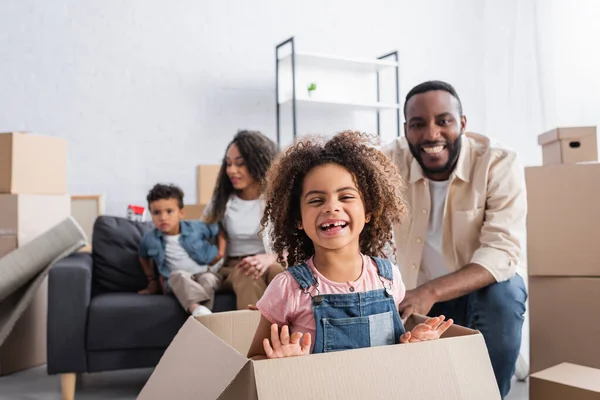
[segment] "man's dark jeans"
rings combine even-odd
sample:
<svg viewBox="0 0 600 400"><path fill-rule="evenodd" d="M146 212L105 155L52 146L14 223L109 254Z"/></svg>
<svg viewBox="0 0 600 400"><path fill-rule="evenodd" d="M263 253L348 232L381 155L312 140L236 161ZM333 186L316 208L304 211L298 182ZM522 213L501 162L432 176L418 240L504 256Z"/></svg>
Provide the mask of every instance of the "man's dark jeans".
<svg viewBox="0 0 600 400"><path fill-rule="evenodd" d="M508 394L511 386L511 379L515 371L516 362L520 352L522 332L527 294L523 280L519 275L515 275L512 279L491 285L472 293L456 299L440 303L436 303L427 315L434 316L444 315L447 319L452 318L456 324L478 330L482 333L486 343L495 375L502 398Z"/></svg>

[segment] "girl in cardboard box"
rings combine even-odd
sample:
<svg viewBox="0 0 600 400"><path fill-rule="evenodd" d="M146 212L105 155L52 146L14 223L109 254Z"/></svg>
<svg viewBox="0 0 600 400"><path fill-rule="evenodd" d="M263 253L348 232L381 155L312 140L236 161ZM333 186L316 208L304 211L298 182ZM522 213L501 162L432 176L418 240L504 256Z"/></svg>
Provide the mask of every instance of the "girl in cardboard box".
<svg viewBox="0 0 600 400"><path fill-rule="evenodd" d="M385 258L385 246L392 246L392 224L400 223L406 212L401 191L403 187L397 168L388 158L371 144L368 136L357 132L342 132L326 142L320 138L302 140L277 158L267 176L266 207L261 226L272 225L271 238L280 263L287 259L288 270L276 276L257 305L262 316L248 355L253 358L276 358L437 339L454 323L443 316L428 319L410 331L405 331L397 306L405 295L405 288L398 268Z"/></svg>

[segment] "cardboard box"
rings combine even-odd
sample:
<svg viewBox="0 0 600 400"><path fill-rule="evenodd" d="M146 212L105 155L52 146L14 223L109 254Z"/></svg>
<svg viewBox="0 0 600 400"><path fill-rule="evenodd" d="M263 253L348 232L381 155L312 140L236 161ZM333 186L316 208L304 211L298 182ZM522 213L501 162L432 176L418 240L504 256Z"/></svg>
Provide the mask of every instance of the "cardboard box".
<svg viewBox="0 0 600 400"><path fill-rule="evenodd" d="M21 246L70 216L71 212L71 200L69 195L41 195L19 194L0 194L0 234L5 235L13 235L17 236L17 246Z"/></svg>
<svg viewBox="0 0 600 400"><path fill-rule="evenodd" d="M583 164L557 165L535 167L529 167L525 169L528 203L527 228L527 246L528 268L530 276L600 276L600 213L598 209L600 202L600 163Z"/></svg>
<svg viewBox="0 0 600 400"><path fill-rule="evenodd" d="M208 204L212 198L213 193L217 180L221 165L199 165L197 168L197 204Z"/></svg>
<svg viewBox="0 0 600 400"><path fill-rule="evenodd" d="M31 303L22 315L15 325L12 331L0 348L0 376L4 376L47 363L47 343L46 339L47 333L47 306L48 286L46 277L33 297Z"/></svg>
<svg viewBox="0 0 600 400"><path fill-rule="evenodd" d="M199 204L195 205L184 205L184 220L200 220L203 216L204 211L206 206L205 204Z"/></svg>
<svg viewBox="0 0 600 400"><path fill-rule="evenodd" d="M17 236L15 235L1 235L0 233L0 258L1 258L8 254L12 251L17 248Z"/></svg>
<svg viewBox="0 0 600 400"><path fill-rule="evenodd" d="M595 368L600 368L600 347L598 343L600 336L600 321L598 317L600 304L600 277L554 277L532 276L529 280L530 349L530 372L534 373L553 366L563 362L568 362Z"/></svg>
<svg viewBox="0 0 600 400"><path fill-rule="evenodd" d="M97 218L104 213L104 199L103 195L71 195L71 215L81 227L85 233L90 243L93 241L93 228Z"/></svg>
<svg viewBox="0 0 600 400"><path fill-rule="evenodd" d="M67 194L67 139L24 133L0 133L0 193L27 194Z"/></svg>
<svg viewBox="0 0 600 400"><path fill-rule="evenodd" d="M210 315L197 318L189 317L168 348L138 397L142 400L174 398L182 400L194 399L329 399L436 398L442 397L447 400L500 399L499 392L483 337L478 332L458 326L451 327L442 339L433 341L344 351L273 360L248 360L246 356L260 318L260 312L244 310ZM417 317L411 317L409 327L417 322Z"/></svg>
<svg viewBox="0 0 600 400"><path fill-rule="evenodd" d="M551 400L555 399L560 400L600 400L600 370L578 365L567 363L563 363L558 365L534 374L530 376L530 400Z"/></svg>
<svg viewBox="0 0 600 400"><path fill-rule="evenodd" d="M596 131L596 127L571 127L567 128L557 128L542 134L538 136L538 144L542 146L543 165L574 163L592 161L598 161L598 155Z"/></svg>

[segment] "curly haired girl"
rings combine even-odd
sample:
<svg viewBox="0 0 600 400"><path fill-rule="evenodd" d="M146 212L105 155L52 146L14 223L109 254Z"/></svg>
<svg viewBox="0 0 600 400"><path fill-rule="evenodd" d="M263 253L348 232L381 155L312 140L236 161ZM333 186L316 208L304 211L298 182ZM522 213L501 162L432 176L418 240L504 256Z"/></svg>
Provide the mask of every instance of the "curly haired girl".
<svg viewBox="0 0 600 400"><path fill-rule="evenodd" d="M275 160L267 175L266 208L261 222L263 227L272 225L271 238L279 262L284 261L284 253L289 268L274 279L257 305L262 317L248 355L253 358L277 358L415 341L436 339L452 325L452 320L444 321L444 316L430 318L409 332L405 332L397 307L406 292L398 269L384 258L384 247L392 242L392 225L400 222L406 211L401 192L402 182L397 169L388 158L371 144L368 136L357 132L342 132L329 140L317 139L300 141Z"/></svg>

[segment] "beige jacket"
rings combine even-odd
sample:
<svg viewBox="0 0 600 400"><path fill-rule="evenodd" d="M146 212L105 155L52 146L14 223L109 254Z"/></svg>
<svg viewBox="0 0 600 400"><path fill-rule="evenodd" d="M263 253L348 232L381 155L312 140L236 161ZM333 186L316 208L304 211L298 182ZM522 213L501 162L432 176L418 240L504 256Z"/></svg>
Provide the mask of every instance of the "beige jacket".
<svg viewBox="0 0 600 400"><path fill-rule="evenodd" d="M515 275L517 265L522 262L525 240L527 206L524 170L518 161L516 153L493 144L487 137L472 133L462 135L462 148L455 171L451 174L449 189L445 204L443 220L443 255L448 272L453 272L470 263L475 263L487 268L498 282L509 279ZM394 230L397 262L408 290L416 287L423 249L429 222L430 196L428 181L419 165L410 152L406 139L402 136L382 149L399 168L405 184L405 194L410 213L409 218Z"/></svg>

